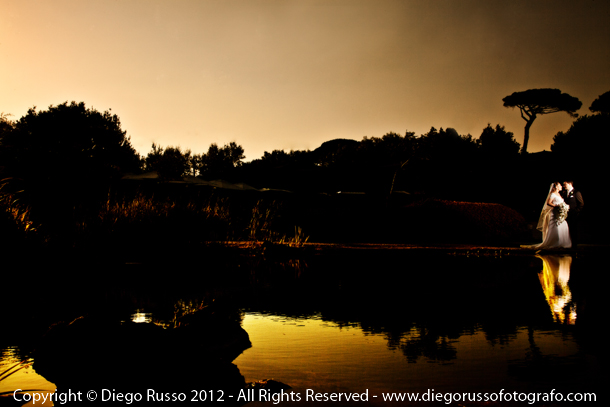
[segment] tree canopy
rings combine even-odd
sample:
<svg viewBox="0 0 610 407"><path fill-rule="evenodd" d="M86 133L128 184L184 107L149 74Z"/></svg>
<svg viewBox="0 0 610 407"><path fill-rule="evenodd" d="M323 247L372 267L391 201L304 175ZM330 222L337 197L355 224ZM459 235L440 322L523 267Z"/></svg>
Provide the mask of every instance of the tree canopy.
<svg viewBox="0 0 610 407"><path fill-rule="evenodd" d="M576 119L567 132L558 132L554 137L551 147L551 151L563 159L567 159L569 156L573 160L577 159L584 161L582 164L588 166L591 164L601 165L606 166L606 161L605 157L610 146L610 117L607 115L585 115Z"/></svg>
<svg viewBox="0 0 610 407"><path fill-rule="evenodd" d="M529 129L538 115L563 111L567 113L572 117L578 117L576 111L580 109L582 104L579 99L566 93L562 93L559 89L544 88L542 89L530 89L525 91L517 92L503 98L504 107L518 107L521 113L521 117L526 121L522 153L527 153L527 149L529 138Z"/></svg>
<svg viewBox="0 0 610 407"><path fill-rule="evenodd" d="M494 128L488 123L487 127L483 129L482 133L477 142L477 143L481 148L484 154L488 155L490 159L496 159L499 157L504 157L519 153L520 145L515 139L512 132L506 132L505 127L498 124Z"/></svg>
<svg viewBox="0 0 610 407"><path fill-rule="evenodd" d="M66 102L55 106L51 106L46 110L37 111L35 107L28 110L27 114L15 122L3 127L0 151L4 177L10 177L15 188L23 189L28 197L36 197L44 206L44 201L51 195L59 194L68 202L75 202L86 195L85 191L102 190L107 191L108 181L118 178L124 173L138 170L140 166L140 157L132 146L117 116L108 111L100 112L92 108L87 108L84 103Z"/></svg>
<svg viewBox="0 0 610 407"><path fill-rule="evenodd" d="M146 171L157 171L162 179L171 180L178 180L189 173L191 168L191 151L187 150L183 152L180 147L171 147L163 148L153 143L151 150L146 157L144 161Z"/></svg>
<svg viewBox="0 0 610 407"><path fill-rule="evenodd" d="M222 147L218 147L217 143L212 143L209 147L207 153L201 155L199 171L200 174L210 179L227 177L232 170L242 166L245 157L243 147L234 142L230 142Z"/></svg>
<svg viewBox="0 0 610 407"><path fill-rule="evenodd" d="M230 177L231 173L234 169L242 166L245 157L243 147L234 142L230 142L222 147L218 147L217 143L212 143L209 147L207 153L197 154L192 154L191 150L182 151L180 147L168 147L164 148L153 143L152 148L145 159L145 171L157 171L162 179L169 180L178 180L189 174L193 176L200 176L209 179L213 179Z"/></svg>
<svg viewBox="0 0 610 407"><path fill-rule="evenodd" d="M606 114L610 113L610 90L601 95L595 100L594 100L589 108L590 111L596 113L606 113Z"/></svg>
<svg viewBox="0 0 610 407"><path fill-rule="evenodd" d="M6 133L7 134L12 130L14 126L14 122L8 118L10 115L4 113L0 113L0 143Z"/></svg>

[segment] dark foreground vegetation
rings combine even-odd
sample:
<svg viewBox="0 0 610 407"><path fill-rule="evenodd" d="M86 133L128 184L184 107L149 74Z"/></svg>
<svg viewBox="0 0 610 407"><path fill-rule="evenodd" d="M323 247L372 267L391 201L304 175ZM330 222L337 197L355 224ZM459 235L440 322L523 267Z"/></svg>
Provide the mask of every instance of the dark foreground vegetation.
<svg viewBox="0 0 610 407"><path fill-rule="evenodd" d="M459 134L453 129L433 129L419 136L411 132L354 140L337 139L326 142L313 151L274 151L245 164L243 147L233 143L220 147L213 143L206 153L194 154L189 150L153 145L150 153L143 158L134 150L116 115L87 108L83 103L66 103L41 111L33 109L17 121L3 114L0 121L0 245L8 254L35 249L80 250L102 258L115 257L122 259L191 250L204 244L233 241L266 241L297 246L309 242L444 243L514 244L531 238L531 225L535 223L550 183L557 180L573 180L585 198L584 230L589 241L606 242L608 237L601 233L609 224L603 215L605 156L610 138L610 116L603 104L605 93L590 107L595 115L578 117L570 129L556 135L550 152L519 154L520 144L500 125L486 127L478 138ZM204 185L205 181L224 180L228 188Z"/></svg>

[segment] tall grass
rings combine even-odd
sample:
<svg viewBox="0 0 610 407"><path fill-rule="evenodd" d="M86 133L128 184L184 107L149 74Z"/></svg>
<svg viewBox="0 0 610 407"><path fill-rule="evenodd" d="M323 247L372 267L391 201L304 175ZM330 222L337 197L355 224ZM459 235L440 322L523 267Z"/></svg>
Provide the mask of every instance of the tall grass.
<svg viewBox="0 0 610 407"><path fill-rule="evenodd" d="M295 237L287 239L280 226L281 208L275 201L267 202L260 200L252 201L240 200L234 203L227 197L210 196L206 198L181 201L169 199L158 199L140 194L132 198L113 201L108 199L97 215L78 222L78 240L91 242L113 242L119 245L151 245L156 246L195 245L206 242L251 241L266 241L283 244L302 245L307 239L300 228L296 228Z"/></svg>
<svg viewBox="0 0 610 407"><path fill-rule="evenodd" d="M277 217L279 207L274 200L270 205L265 205L262 200L258 200L252 209L252 213L248 228L248 239L254 241L260 240L265 241L278 241L282 239L279 232L273 229L273 222Z"/></svg>
<svg viewBox="0 0 610 407"><path fill-rule="evenodd" d="M209 242L269 242L301 247L307 240L303 230L292 222L283 210L281 204L274 200L265 200L253 195L218 196L213 193L186 197L182 196L161 198L141 193L130 196L108 196L103 202L90 200L74 206L63 204L61 196L53 197L43 206L29 207L18 199L21 193L9 192L7 186L10 180L1 180L0 185L0 246L20 244L29 236L37 236L38 240L51 244L55 247L92 248L101 252L134 247L147 250L186 246L190 247ZM54 211L48 208L61 208Z"/></svg>
<svg viewBox="0 0 610 407"><path fill-rule="evenodd" d="M19 198L20 192L7 192L8 179L4 179L0 181L0 240L3 244L10 242L21 241L33 235L37 232L37 227L31 218L31 211L30 207L22 203Z"/></svg>
<svg viewBox="0 0 610 407"><path fill-rule="evenodd" d="M203 205L197 205L193 202L181 203L170 200L160 200L142 195L138 195L133 198L116 201L109 200L99 210L79 221L77 225L77 240L85 244L99 243L104 246L113 245L147 245L162 246L166 244L186 244L204 241L220 241L227 240L231 234L230 225L231 221L226 203L223 199L211 200Z"/></svg>

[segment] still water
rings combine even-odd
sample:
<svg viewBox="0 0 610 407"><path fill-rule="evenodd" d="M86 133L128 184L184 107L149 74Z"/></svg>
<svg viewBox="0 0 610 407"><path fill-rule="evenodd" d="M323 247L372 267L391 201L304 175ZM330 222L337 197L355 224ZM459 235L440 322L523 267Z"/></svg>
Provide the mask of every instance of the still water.
<svg viewBox="0 0 610 407"><path fill-rule="evenodd" d="M573 258L568 255L545 255L527 259L476 259L459 259L438 262L425 259L419 267L429 266L429 274L417 279L414 289L403 289L415 279L393 283L392 287L373 281L347 287L342 294L333 291L332 307L328 307L324 298L309 299L318 295L314 287L294 301L282 297L282 304L290 303L299 310L283 313L269 301L247 310L243 323L254 345L234 361L248 381L273 378L288 383L304 395L307 388L320 392L364 392L367 388L372 395L387 392L426 392L432 388L437 392L497 392L501 390L522 392L565 391L592 391L604 374L595 339L597 328L590 325L596 302L588 301L586 284L580 277L575 279L576 295L569 289ZM314 308L298 306L311 301L322 311L316 313ZM376 276L383 281L385 274L377 271ZM575 260L576 266L583 266L586 262ZM583 320L579 325L579 312L582 308Z"/></svg>
<svg viewBox="0 0 610 407"><path fill-rule="evenodd" d="M368 389L373 393L402 391L423 392L430 388L440 391L460 392L465 391L488 391L492 389L522 389L526 386L515 377L508 375L510 365L526 360L533 347L526 328L518 329L505 343L491 343L486 337L485 332L481 329L466 333L458 338L439 338L438 343L445 341L447 347L453 350L455 357L444 362L424 357L410 363L401 348L411 341L421 341L422 333L416 329L409 331L399 343L390 345L386 335L365 332L358 326L341 327L314 317L306 319L295 319L257 313L247 313L244 322L244 327L249 333L254 347L245 351L235 362L248 382L263 378L280 378L302 392L309 388L322 392L362 392ZM572 338L552 331L535 331L532 337L540 357L566 360L582 356Z"/></svg>
<svg viewBox="0 0 610 407"><path fill-rule="evenodd" d="M461 255L425 256L415 259L392 253L380 256L316 257L307 260L307 270L300 266L282 271L292 277L278 285L270 284L266 277L277 282L277 276L257 276L254 289L241 290L237 303L241 309L242 326L248 334L252 346L243 351L233 362L247 383L271 378L290 385L294 391L303 394L310 388L318 392L335 392L380 394L384 392L466 392L531 391L595 392L607 378L605 348L599 345L599 317L604 313L597 307L604 302L594 298L600 291L591 268L596 262L564 255L475 258ZM136 306L127 318L142 324L160 324L169 329L171 318L159 310L159 304L167 301L184 306L186 300L144 295L150 290L120 291L119 297L129 297ZM55 392L55 385L36 372L36 363L0 380L0 393L22 388ZM19 339L1 341L0 374L30 355L19 347ZM115 302L118 295L104 293Z"/></svg>
<svg viewBox="0 0 610 407"><path fill-rule="evenodd" d="M383 393L408 392L426 393L431 389L437 393L481 393L505 391L538 392L567 388L566 379L572 380L579 374L587 374L587 355L581 353L573 338L550 331L535 331L532 338L526 329L519 329L506 344L491 344L481 329L448 341L455 352L455 358L449 362L438 362L424 357L410 364L399 347L388 346L388 339L382 334L368 334L357 327L340 327L317 319L287 320L276 316L251 313L245 317L244 326L249 330L254 345L235 361L246 380L277 377L290 384L296 393L303 395L310 389L318 393L362 393L366 391L371 395L370 401L380 405ZM548 376L527 380L511 373L511 370L535 368L532 362L532 339L535 344L537 357L569 376L564 378L543 369ZM403 341L418 340L421 333L413 329Z"/></svg>

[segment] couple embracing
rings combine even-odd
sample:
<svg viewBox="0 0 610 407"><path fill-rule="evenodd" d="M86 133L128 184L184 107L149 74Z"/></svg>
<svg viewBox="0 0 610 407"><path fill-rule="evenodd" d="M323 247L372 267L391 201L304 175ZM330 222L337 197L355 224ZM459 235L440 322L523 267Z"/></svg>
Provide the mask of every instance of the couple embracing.
<svg viewBox="0 0 610 407"><path fill-rule="evenodd" d="M542 244L523 246L527 248L540 249L569 248L577 248L577 240L579 216L584 206L582 194L574 189L572 181L566 181L562 184L558 182L551 184L549 192L541 213L537 227L537 229L542 231L543 239Z"/></svg>

